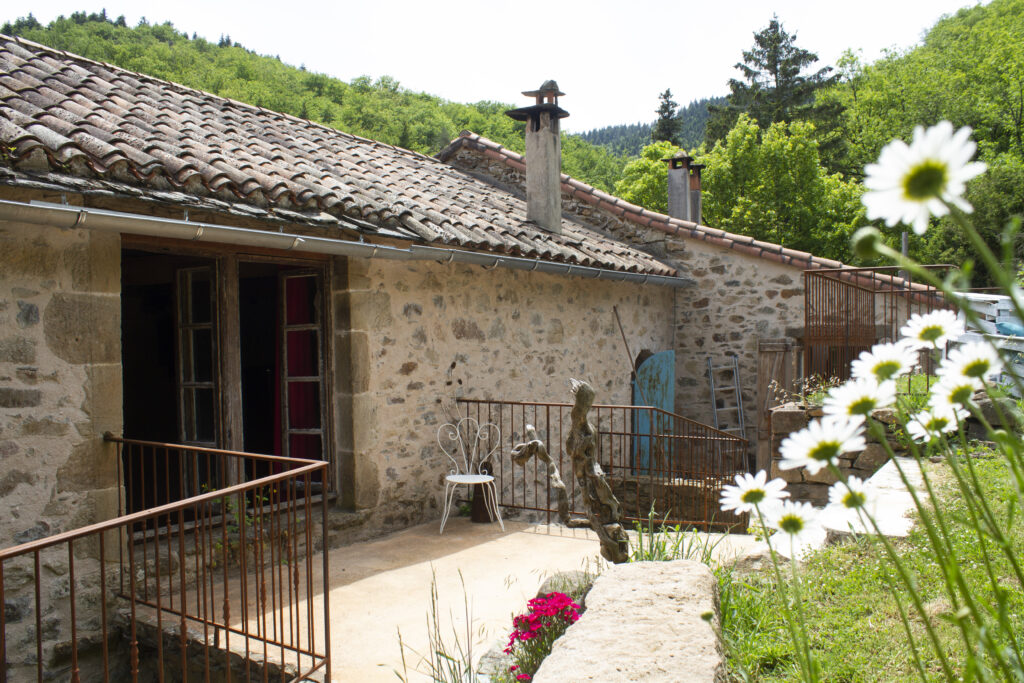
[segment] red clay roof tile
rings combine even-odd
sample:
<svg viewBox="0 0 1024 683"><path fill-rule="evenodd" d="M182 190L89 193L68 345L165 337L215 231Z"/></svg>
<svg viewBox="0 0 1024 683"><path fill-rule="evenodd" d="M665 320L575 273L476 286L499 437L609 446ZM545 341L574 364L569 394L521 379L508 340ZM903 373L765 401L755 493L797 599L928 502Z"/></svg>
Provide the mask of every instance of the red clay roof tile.
<svg viewBox="0 0 1024 683"><path fill-rule="evenodd" d="M844 267L840 262L786 249L780 245L756 241L749 237L740 235L655 213L607 194L575 179L563 174L562 187L563 194L576 198L631 222L671 234L679 234L774 261L806 269ZM522 156L470 131L463 131L450 145L437 156L442 159L450 159L459 148L468 147L517 169L524 166Z"/></svg>
<svg viewBox="0 0 1024 683"><path fill-rule="evenodd" d="M172 189L228 201L241 212L249 205L296 211L295 218L324 225L325 213L334 216L337 228L353 228L346 216L363 218L389 227L411 239L464 246L591 266L658 275L675 275L675 270L645 252L567 219L563 221L563 235L552 235L526 220L526 202L505 190L464 173L439 160L302 120L190 89L18 39L0 36L0 141L9 151L2 162L25 172L37 172L40 159L50 161L49 179L64 177L69 188L81 183L72 176L95 174L118 182L125 194ZM497 144L475 135L480 147L514 168L524 169L523 163Z"/></svg>

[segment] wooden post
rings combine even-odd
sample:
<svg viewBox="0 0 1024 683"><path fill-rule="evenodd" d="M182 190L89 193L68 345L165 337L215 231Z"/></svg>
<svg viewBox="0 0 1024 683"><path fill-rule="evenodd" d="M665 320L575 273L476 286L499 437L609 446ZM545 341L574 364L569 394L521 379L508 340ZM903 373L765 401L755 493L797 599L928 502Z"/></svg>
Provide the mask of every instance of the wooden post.
<svg viewBox="0 0 1024 683"><path fill-rule="evenodd" d="M218 258L218 311L220 363L221 376L219 381L222 420L223 448L238 451L244 450L243 428L239 304L238 256L233 253ZM228 486L238 483L236 468L227 466L223 474L225 478L224 485Z"/></svg>

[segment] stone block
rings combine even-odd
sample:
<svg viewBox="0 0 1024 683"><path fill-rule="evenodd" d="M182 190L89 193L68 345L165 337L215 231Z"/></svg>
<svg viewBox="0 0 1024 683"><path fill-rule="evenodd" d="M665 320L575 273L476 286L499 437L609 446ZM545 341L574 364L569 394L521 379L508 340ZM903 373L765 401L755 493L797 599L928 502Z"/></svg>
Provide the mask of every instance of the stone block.
<svg viewBox="0 0 1024 683"><path fill-rule="evenodd" d="M0 408L20 408L35 407L40 405L42 397L41 391L36 389L22 389L7 387L0 387Z"/></svg>
<svg viewBox="0 0 1024 683"><path fill-rule="evenodd" d="M791 500L798 501L808 502L816 506L822 507L828 503L828 486L820 483L803 483L801 484L791 484L786 488L790 492Z"/></svg>
<svg viewBox="0 0 1024 683"><path fill-rule="evenodd" d="M20 432L22 436L61 436L67 433L70 424L64 419L49 417L37 418L30 417L24 420L21 425Z"/></svg>
<svg viewBox="0 0 1024 683"><path fill-rule="evenodd" d="M858 456L854 462L853 467L858 470L874 472L890 459L883 445L876 443L869 443L864 450Z"/></svg>
<svg viewBox="0 0 1024 683"><path fill-rule="evenodd" d="M369 390L371 380L370 363L370 346L367 333L354 331L349 334L350 366L349 370L351 379L351 393L360 394ZM347 362L344 357L339 356L336 362L341 363Z"/></svg>
<svg viewBox="0 0 1024 683"><path fill-rule="evenodd" d="M21 364L31 364L36 362L36 354L35 341L24 337L10 337L12 338L0 339L0 362L7 362Z"/></svg>
<svg viewBox="0 0 1024 683"><path fill-rule="evenodd" d="M87 242L74 245L64 250L61 256L62 265L70 270L73 290L100 293L119 293L121 282L121 250L120 235L90 230L87 234Z"/></svg>
<svg viewBox="0 0 1024 683"><path fill-rule="evenodd" d="M87 491L108 488L117 483L116 452L114 446L97 437L77 444L72 448L72 452L65 463L57 469L57 492L72 491Z"/></svg>
<svg viewBox="0 0 1024 683"><path fill-rule="evenodd" d="M91 365L86 368L85 400L82 408L90 417L95 435L101 435L106 432L120 433L122 429L123 391L122 369L120 364L106 364L102 365Z"/></svg>
<svg viewBox="0 0 1024 683"><path fill-rule="evenodd" d="M534 683L564 683L570 681L662 681L674 683L681 680L715 682L725 680L725 662L715 626L718 620L717 583L708 566L692 561L681 560L670 562L643 562L614 565L599 576L587 596L587 611L555 644L534 677ZM703 618L704 614L711 614L710 621Z"/></svg>
<svg viewBox="0 0 1024 683"><path fill-rule="evenodd" d="M784 406L773 410L771 414L771 429L773 434L777 434L787 435L803 428L808 424L809 420L807 410L793 406Z"/></svg>
<svg viewBox="0 0 1024 683"><path fill-rule="evenodd" d="M796 483L804 481L803 473L805 468L786 469L788 470L779 469L778 461L773 461L771 465L771 478L780 478L788 483Z"/></svg>
<svg viewBox="0 0 1024 683"><path fill-rule="evenodd" d="M44 311L43 320L46 343L53 353L69 363L119 363L121 331L120 320L120 301L118 297L103 295L58 293L53 296Z"/></svg>
<svg viewBox="0 0 1024 683"><path fill-rule="evenodd" d="M830 485L836 483L839 479L837 475L830 468L823 468L813 475L808 472L805 472L804 478L806 482Z"/></svg>

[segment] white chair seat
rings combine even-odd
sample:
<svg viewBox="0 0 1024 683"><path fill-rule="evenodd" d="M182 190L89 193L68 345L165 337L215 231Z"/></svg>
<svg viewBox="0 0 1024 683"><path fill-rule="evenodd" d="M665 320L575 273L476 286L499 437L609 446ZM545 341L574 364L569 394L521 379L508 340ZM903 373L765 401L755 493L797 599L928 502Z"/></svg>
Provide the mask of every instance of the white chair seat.
<svg viewBox="0 0 1024 683"><path fill-rule="evenodd" d="M466 417L455 423L440 425L437 434L438 444L452 465L445 477L445 488L440 529L442 535L454 501L455 492L458 486L482 486L483 501L491 520L496 520L504 532L504 527L498 504L498 495L494 475L483 473L482 466L500 447L500 432L496 424L490 423L482 425L474 418Z"/></svg>
<svg viewBox="0 0 1024 683"><path fill-rule="evenodd" d="M471 485L482 484L494 481L494 477L490 475L462 474L457 475L447 475L446 480L454 484L462 484Z"/></svg>

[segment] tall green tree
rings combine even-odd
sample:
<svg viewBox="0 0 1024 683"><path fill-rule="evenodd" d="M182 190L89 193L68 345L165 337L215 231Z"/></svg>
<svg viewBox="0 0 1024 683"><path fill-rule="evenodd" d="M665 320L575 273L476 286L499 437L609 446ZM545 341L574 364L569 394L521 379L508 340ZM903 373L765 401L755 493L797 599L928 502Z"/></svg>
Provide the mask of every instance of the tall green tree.
<svg viewBox="0 0 1024 683"><path fill-rule="evenodd" d="M681 149L667 141L658 141L649 145L642 150L640 157L626 164L622 172L622 177L615 185L615 195L632 203L660 213L667 213L668 208L667 195L667 164L663 160L676 154Z"/></svg>
<svg viewBox="0 0 1024 683"><path fill-rule="evenodd" d="M651 138L652 142L666 141L678 145L678 136L681 129L681 122L677 117L679 106L672 98L671 89L666 89L659 97L659 106L656 111L658 117L652 130Z"/></svg>
<svg viewBox="0 0 1024 683"><path fill-rule="evenodd" d="M848 241L853 232L864 224L864 210L860 202L862 188L858 183L845 180L840 174L830 174L822 164L813 125L803 121L777 122L763 131L747 114L741 114L727 138L697 160L706 165L703 175L703 216L708 225L830 258L852 262Z"/></svg>
<svg viewBox="0 0 1024 683"><path fill-rule="evenodd" d="M832 84L838 79L827 66L811 72L804 71L818 62L818 55L796 45L797 33L787 33L777 16L773 16L767 27L754 34L754 44L751 49L743 52L743 60L734 66L742 73L742 79L729 79L730 95L726 106L712 108L705 139L709 145L721 139L733 126L741 113L745 113L765 129L777 122L823 118L824 114L815 104L815 91Z"/></svg>

